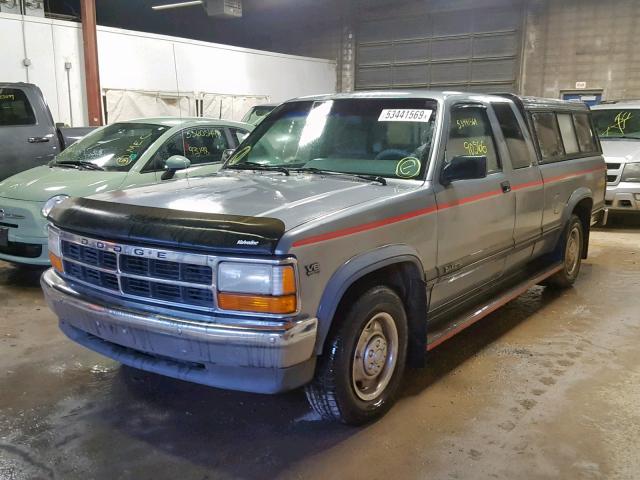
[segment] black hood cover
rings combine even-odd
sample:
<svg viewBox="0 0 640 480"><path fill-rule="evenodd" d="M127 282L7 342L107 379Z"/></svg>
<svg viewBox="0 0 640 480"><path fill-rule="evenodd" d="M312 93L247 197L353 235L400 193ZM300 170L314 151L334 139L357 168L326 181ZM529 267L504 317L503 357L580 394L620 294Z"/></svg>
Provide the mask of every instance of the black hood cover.
<svg viewBox="0 0 640 480"><path fill-rule="evenodd" d="M210 252L234 252L264 254L273 254L278 243L285 231L285 225L281 220L273 218L201 213L160 208L148 207L82 198L72 198L66 200L52 210L48 218L56 226L66 231L104 240L142 245L188 249Z"/></svg>

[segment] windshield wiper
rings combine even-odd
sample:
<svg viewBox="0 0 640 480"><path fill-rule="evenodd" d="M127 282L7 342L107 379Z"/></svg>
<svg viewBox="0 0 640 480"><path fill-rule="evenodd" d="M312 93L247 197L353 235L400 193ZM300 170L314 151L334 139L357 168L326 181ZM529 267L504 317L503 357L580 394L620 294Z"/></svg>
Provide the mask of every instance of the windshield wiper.
<svg viewBox="0 0 640 480"><path fill-rule="evenodd" d="M324 170L313 167L303 167L301 168L292 169L293 171L300 172L313 173L320 174L341 175L345 175L358 178L369 181L377 182L381 184L386 186L387 182L385 178L381 176L375 175L357 174L345 172L334 171L328 170Z"/></svg>
<svg viewBox="0 0 640 480"><path fill-rule="evenodd" d="M289 176L291 172L287 168L280 166L268 165L251 162L245 162L223 167L226 169L246 170L267 171L275 171L283 173L287 176Z"/></svg>
<svg viewBox="0 0 640 480"><path fill-rule="evenodd" d="M75 160L69 160L71 161L56 162L55 165L63 165L76 166L77 168L81 167L85 168L89 170L97 170L104 171L104 168L100 166L87 161Z"/></svg>

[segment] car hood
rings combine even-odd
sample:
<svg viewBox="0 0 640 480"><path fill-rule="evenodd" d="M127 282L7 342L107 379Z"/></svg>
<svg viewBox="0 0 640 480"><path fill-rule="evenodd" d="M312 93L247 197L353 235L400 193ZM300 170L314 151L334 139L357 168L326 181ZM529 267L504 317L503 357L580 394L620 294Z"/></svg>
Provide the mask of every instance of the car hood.
<svg viewBox="0 0 640 480"><path fill-rule="evenodd" d="M416 181L400 185L382 185L360 180L353 180L348 176L339 176L293 173L288 177L278 173L222 172L215 176L176 181L124 190L92 196L92 199L146 207L152 207L200 213L273 218L283 222L286 230L346 208L370 201L384 199L419 187Z"/></svg>
<svg viewBox="0 0 640 480"><path fill-rule="evenodd" d="M119 188L128 174L121 172L112 172L85 170L41 166L17 174L0 182L0 197L22 200L43 202L56 195L65 195L82 197Z"/></svg>
<svg viewBox="0 0 640 480"><path fill-rule="evenodd" d="M623 163L640 162L640 140L609 140L601 139L601 143L605 160L610 163Z"/></svg>

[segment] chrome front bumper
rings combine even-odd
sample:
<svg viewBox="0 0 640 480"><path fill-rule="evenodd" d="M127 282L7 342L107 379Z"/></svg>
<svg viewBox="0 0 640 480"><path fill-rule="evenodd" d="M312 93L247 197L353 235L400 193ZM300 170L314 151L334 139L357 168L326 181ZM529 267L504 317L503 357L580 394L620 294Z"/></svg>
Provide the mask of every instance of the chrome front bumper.
<svg viewBox="0 0 640 480"><path fill-rule="evenodd" d="M607 186L605 197L607 208L614 211L640 211L640 184L636 183L622 182L617 185L611 185Z"/></svg>
<svg viewBox="0 0 640 480"><path fill-rule="evenodd" d="M275 327L225 325L222 319L216 319L216 323L192 321L170 316L126 309L87 299L50 268L42 275L41 284L48 304L59 318L61 330L70 338L88 348L133 367L185 380L223 388L264 393L273 393L291 389L306 383L312 378L315 366L314 346L316 341L317 319L313 318L291 322Z"/></svg>

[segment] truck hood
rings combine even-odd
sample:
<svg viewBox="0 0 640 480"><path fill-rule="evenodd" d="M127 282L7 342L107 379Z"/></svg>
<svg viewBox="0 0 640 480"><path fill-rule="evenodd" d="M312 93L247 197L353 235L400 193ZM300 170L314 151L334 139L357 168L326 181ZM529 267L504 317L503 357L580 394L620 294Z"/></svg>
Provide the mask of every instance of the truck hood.
<svg viewBox="0 0 640 480"><path fill-rule="evenodd" d="M606 162L611 163L623 163L640 162L640 140L611 140L601 139L601 144Z"/></svg>
<svg viewBox="0 0 640 480"><path fill-rule="evenodd" d="M54 196L63 194L75 197L86 196L119 188L128 174L121 172L112 172L85 170L41 166L17 174L0 182L0 197L22 200L43 202Z"/></svg>
<svg viewBox="0 0 640 480"><path fill-rule="evenodd" d="M369 201L384 199L417 188L416 182L409 182L405 185L382 185L359 180L352 180L347 176L339 176L293 173L289 177L278 173L231 172L224 171L214 176L169 182L97 195L90 198L97 200L147 207L152 207L206 214L274 218L283 222L286 230L340 210Z"/></svg>

